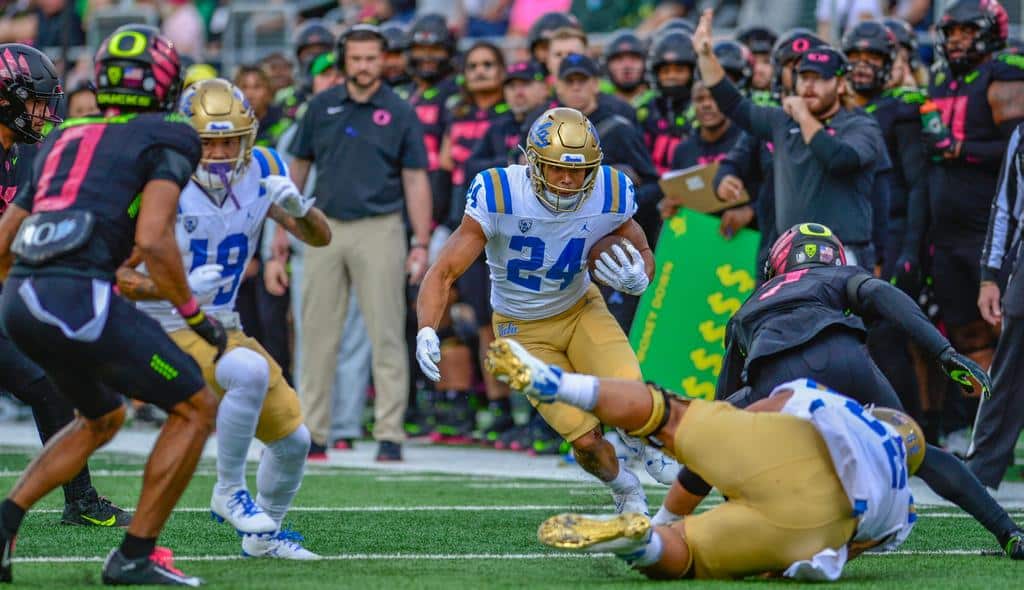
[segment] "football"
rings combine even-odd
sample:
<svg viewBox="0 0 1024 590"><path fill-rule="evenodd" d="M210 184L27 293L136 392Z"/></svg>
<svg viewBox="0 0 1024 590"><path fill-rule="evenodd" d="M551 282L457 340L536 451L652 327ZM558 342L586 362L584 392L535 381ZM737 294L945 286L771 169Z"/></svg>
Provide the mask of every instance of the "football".
<svg viewBox="0 0 1024 590"><path fill-rule="evenodd" d="M614 258L614 254L610 251L612 246L616 244L624 245L631 243L628 239L618 235L607 235L596 242L588 253L588 268L592 273L595 269L595 262L602 253L608 251L610 256Z"/></svg>

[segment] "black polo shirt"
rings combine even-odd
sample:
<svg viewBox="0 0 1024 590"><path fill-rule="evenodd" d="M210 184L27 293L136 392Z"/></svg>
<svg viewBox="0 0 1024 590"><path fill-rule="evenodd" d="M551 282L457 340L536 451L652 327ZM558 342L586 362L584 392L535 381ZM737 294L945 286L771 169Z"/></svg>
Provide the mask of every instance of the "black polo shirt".
<svg viewBox="0 0 1024 590"><path fill-rule="evenodd" d="M403 169L426 169L427 163L422 127L412 108L384 84L364 103L355 102L349 96L346 85L342 84L314 96L301 120L289 150L295 157L311 161L318 167L314 192L318 206L329 217L340 220L353 220L401 211L405 198L400 174Z"/></svg>

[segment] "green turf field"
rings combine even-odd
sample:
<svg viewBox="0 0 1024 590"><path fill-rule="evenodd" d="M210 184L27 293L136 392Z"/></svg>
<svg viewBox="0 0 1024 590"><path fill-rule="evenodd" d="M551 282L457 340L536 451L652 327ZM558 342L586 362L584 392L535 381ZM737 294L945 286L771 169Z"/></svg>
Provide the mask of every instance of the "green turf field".
<svg viewBox="0 0 1024 590"><path fill-rule="evenodd" d="M536 527L546 516L568 510L602 512L610 509L606 494L601 488L580 484L443 475L384 473L312 467L287 522L306 535L306 547L328 558L311 564L240 558L239 539L229 527L211 522L207 509L213 479L212 464L204 462L160 540L176 552L176 563L189 574L202 576L212 588L442 588L446 590L488 588L614 588L667 587L666 583L649 582L612 557L564 557L553 554L535 540ZM926 508L910 539L897 554L862 557L847 567L845 580L829 588L976 588L981 589L1024 588L1024 564L980 553L999 550L994 540L978 525L956 509ZM57 589L98 585L102 559L121 539L121 531L61 526L58 522L62 498L58 490L27 517L18 539L14 577L18 586ZM121 506L131 506L140 490L142 458L101 453L91 463L97 488ZM0 448L0 482L5 493L30 457L27 451ZM686 583L688 587L732 588L785 583L756 581L743 583ZM664 489L648 488L651 503L660 501ZM712 506L721 499L711 497L707 502Z"/></svg>

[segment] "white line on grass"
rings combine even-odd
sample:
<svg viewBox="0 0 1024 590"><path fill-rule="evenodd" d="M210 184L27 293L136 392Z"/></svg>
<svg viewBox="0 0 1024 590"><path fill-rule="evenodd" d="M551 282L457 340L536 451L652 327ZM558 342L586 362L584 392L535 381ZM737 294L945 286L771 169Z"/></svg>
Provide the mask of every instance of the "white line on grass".
<svg viewBox="0 0 1024 590"><path fill-rule="evenodd" d="M462 554L352 553L350 554L324 555L320 559L329 561L370 560L530 560L555 559L588 559L614 557L608 553L591 554L573 553L552 554L548 553L492 553ZM869 556L921 556L984 555L986 550L916 550L896 551L885 553L865 553ZM102 563L106 557L90 556L54 556L52 557L16 557L13 561L17 563ZM175 562L207 562L234 561L248 559L239 555L201 555L197 556L174 555Z"/></svg>

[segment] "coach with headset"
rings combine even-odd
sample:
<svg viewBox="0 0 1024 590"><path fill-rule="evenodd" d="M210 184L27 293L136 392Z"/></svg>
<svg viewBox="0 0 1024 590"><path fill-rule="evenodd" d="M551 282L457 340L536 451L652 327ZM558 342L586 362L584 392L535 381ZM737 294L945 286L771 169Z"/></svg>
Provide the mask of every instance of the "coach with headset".
<svg viewBox="0 0 1024 590"><path fill-rule="evenodd" d="M711 12L706 10L693 37L701 78L723 113L745 131L774 144L775 222L779 234L797 223L814 222L829 225L843 242L850 262L872 271L876 261L876 247L888 210L888 171L892 168L881 131L875 120L861 110L844 108L843 97L847 90L845 77L848 67L845 55L829 47L814 48L804 54L796 67L796 94L783 98L783 107L763 107L742 96L726 77L711 47ZM885 199L875 200L880 193Z"/></svg>
<svg viewBox="0 0 1024 590"><path fill-rule="evenodd" d="M297 186L304 186L311 163L319 170L314 189L317 206L326 214L335 239L329 247L307 251L301 287L303 360L299 391L315 451L321 451L328 443L331 395L335 379L336 360L351 289L355 289L371 341L373 381L376 389L374 437L379 441L378 461L400 461L404 413L407 405L409 370L404 330L406 273L410 282L418 282L426 270L431 210L431 195L426 172L427 160L421 126L412 108L381 81L382 59L386 41L375 26L357 25L342 35L338 45L338 60L347 81L312 98L289 150L294 156L290 174ZM413 235L408 243L402 216L403 206L407 209Z"/></svg>

